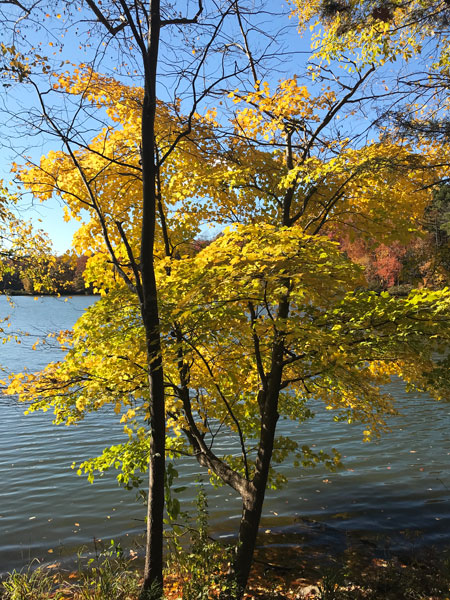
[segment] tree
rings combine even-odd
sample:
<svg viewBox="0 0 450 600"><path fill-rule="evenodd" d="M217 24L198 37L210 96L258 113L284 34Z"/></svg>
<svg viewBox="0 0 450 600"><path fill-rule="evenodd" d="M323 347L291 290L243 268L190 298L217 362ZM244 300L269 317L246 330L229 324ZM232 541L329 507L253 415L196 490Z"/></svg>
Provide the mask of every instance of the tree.
<svg viewBox="0 0 450 600"><path fill-rule="evenodd" d="M74 217L86 208L91 220L81 226L74 243L80 252L92 252L85 276L102 294L102 299L79 320L72 335L61 336L66 359L33 376L17 376L9 386L35 409L53 406L58 420L70 423L110 402L121 417L131 439L84 466L89 472L122 462L125 483L150 460L149 531L143 598L154 583L161 585L164 442L166 424L184 436L167 440L172 454L189 446L201 465L241 494L243 510L233 569L241 595L247 581L267 484L282 482L271 466L293 452L300 463L335 462L334 454L318 453L275 435L279 414L301 421L308 419L307 399L318 397L341 419L365 422L367 436L382 430L392 405L379 388L394 372L411 384L445 398L448 375L435 353L448 344L448 290L416 293L405 299L365 292L363 278L332 240L348 234L387 243L409 239L431 197L429 188L444 175L448 153L446 146L420 148L396 139L371 141L366 130L350 130L345 124L356 121L355 107L365 107L368 86L379 67L366 60L342 79L325 66L301 77L286 77L277 84L263 79L260 62L251 51L245 14L236 3L227 4L217 20L206 21L208 39L188 50L193 62L175 76L189 92L164 102L156 98L155 86L160 26L194 25L202 13L190 18L161 18L158 3L151 1L149 13L141 3L112 2L108 13L92 1L86 3L99 23L93 28L133 61L126 47L138 48L144 79L143 87L125 85L121 78L101 75L93 67L66 65L63 72L50 70L45 59L34 61L51 80L46 89L34 71L21 69L19 78L33 86L40 104L33 117L40 134L48 133L64 145L37 161L15 166L17 179L39 199L59 194ZM225 428L239 441L241 456L218 456L213 447L217 432ZM195 248L200 223L235 224L205 248ZM243 41L239 51L244 62L236 65L227 30L221 29L226 15L232 16ZM211 65L220 75L199 80L220 29L227 41L216 45L224 61ZM220 95L225 112L219 116L204 103L215 83L227 88ZM50 93L74 103L70 120L48 105ZM146 432L139 415L150 421L150 437ZM245 81L244 72L252 73L252 85Z"/></svg>
<svg viewBox="0 0 450 600"><path fill-rule="evenodd" d="M161 353L157 355L164 366L167 426L181 436L167 438L169 453L190 449L201 465L241 494L243 511L233 569L241 595L247 581L267 485L283 483L272 466L293 452L298 463L310 464L322 460L333 466L338 459L332 453L318 452L275 434L279 414L303 423L311 416L306 403L310 397L322 399L338 418L366 423L366 437L383 430L385 417L393 412L391 401L379 388L397 373L409 383L443 398L448 393L446 363L435 356L448 342L449 291L415 293L403 300L365 291L362 272L345 257L332 239L344 234L385 242L409 238L431 195L427 185L442 176L441 158L397 143L350 143L346 135L337 135L337 124L362 96L374 68L355 74L353 82L314 94L296 78L285 79L276 87L257 79L251 92L235 90L229 94L235 108L229 136L213 112L189 115L190 132L178 140L178 122L187 122L177 104L157 102L154 140L157 156L164 156L166 148L174 148L158 169L154 258L160 315ZM36 409L53 406L58 421L70 423L110 402L124 423L130 440L82 466L89 474L121 463L123 483L134 482L147 463L150 441L139 415L148 418L153 400L147 382L148 350L137 290L128 284L135 272L142 214L136 201L142 192L138 120L144 91L84 68L58 76L55 90L82 97L113 119L92 140L77 149L49 153L38 162L15 167L18 179L40 200L58 193L74 216L85 206L93 218L81 227L75 241L78 250L93 252L86 269L86 279L100 290L103 296L78 322L72 335L60 339L67 352L65 360L25 379L19 375L11 383L10 392L17 392ZM195 245L200 222L234 223L207 246ZM240 456L218 456L213 446L218 432L226 428L240 445Z"/></svg>
<svg viewBox="0 0 450 600"><path fill-rule="evenodd" d="M372 248L361 239L357 239L351 242L348 239L340 240L342 250L348 255L351 260L363 266L369 286L373 289L387 289L399 283L403 265L402 260L407 251L407 247L396 242L389 245L381 244Z"/></svg>
<svg viewBox="0 0 450 600"><path fill-rule="evenodd" d="M139 143L141 149L142 181L141 243L139 261L128 247L121 223L116 223L117 233L123 236L133 274L133 281L128 276L110 243L108 227L93 191L93 183L86 175L72 148L72 136L67 134L72 127L61 129L56 117L49 112L44 104L44 97L36 83L31 79L26 60L20 61L19 80L25 79L35 86L41 106L43 120L64 143L75 167L82 178L88 197L86 205L93 208L104 235L104 240L110 251L110 257L116 270L137 293L146 340L148 385L151 392L152 401L149 410L149 424L151 432L151 446L149 458L149 486L147 524L148 524L146 561L142 598L147 597L150 590L162 586L162 532L164 496L165 418L163 372L161 358L158 305L153 262L154 235L157 200L157 166L154 145L154 126L156 106L156 72L158 61L159 40L162 23L159 0L151 0L149 13L140 2L114 2L110 10L105 11L93 0L87 0L88 11L103 25L108 35L114 39L121 33L125 43L136 45L141 58L144 86L141 110L141 128ZM15 13L19 8L27 16L34 16L40 4L27 8L14 2L7 2ZM15 66L10 62L9 72L15 73ZM14 54L15 48L11 47L8 53ZM61 18L59 12L56 17Z"/></svg>
<svg viewBox="0 0 450 600"><path fill-rule="evenodd" d="M199 43L189 49L199 58L183 62L185 69L175 74L175 90L180 83L187 83L192 98L191 107L185 118L181 118L177 97L171 106L177 119L173 119L169 145L163 146L163 155L157 155L155 147L155 115L157 110L156 87L160 33L164 26L179 27L196 24L203 11L201 0L191 18L177 14L171 19L162 16L159 0L150 0L148 8L141 2L115 1L106 9L92 0L87 0L84 14L98 23L93 28L102 30L101 39L106 36L108 46L115 46L122 58L126 57L130 62L126 69L137 67L143 77L143 94L139 97L140 133L134 139L140 151L138 162L133 152L129 153L136 164L128 163L126 148L121 149L122 158L107 155L107 163L132 169L133 178L139 178L141 203L140 209L133 205L132 210L139 213L139 245L132 247L128 237L127 226L122 218L111 221L101 202L102 193L98 191L96 177L92 178L81 163L76 150L85 148L82 132L86 122L77 130L75 121L62 119L46 103L48 90L44 92L32 76L29 62L18 58L14 46L4 49L10 59L5 70L21 82L25 80L35 88L40 104L36 129L41 133L45 130L62 141L84 188L81 204L95 215L96 225L102 231L102 244L106 245L114 269L138 298L142 323L144 327L147 352L146 368L151 399L148 408L151 441L149 472L148 524L146 562L142 598L146 597L155 585L161 589L162 581L162 526L164 494L165 422L164 376L161 358L160 324L154 266L154 254L156 215L160 216L166 255L172 252L165 231L166 216L162 211L159 186L161 168L183 139L189 136L198 106L208 95L216 82L239 77L248 67L248 51L236 46L244 58L245 68L238 66L226 32L226 43L220 44L219 75L212 80L204 75L206 60L222 29L226 16L233 14L243 32L243 17L237 3L227 3L223 10L215 11L211 22L205 21L206 34L200 33L197 37ZM21 3L12 0L4 3L4 22L10 24L15 38L22 32L21 40L25 40L22 29L28 18L34 24L54 13L45 2ZM60 2L56 8L65 14L68 23L73 23L71 11L75 8L83 11L83 3ZM31 66L41 65L44 75L51 70L44 57L37 55ZM94 82L83 81L84 92L90 95ZM78 115L86 98L81 94L82 103L73 113ZM65 197L71 192L60 188L56 190ZM100 45L92 65L103 52ZM197 84L202 78L203 88L199 91ZM96 150L98 158L104 157L104 152ZM62 16L59 11L55 16L59 20ZM172 11L170 5L164 13ZM120 239L119 248L114 244Z"/></svg>
<svg viewBox="0 0 450 600"><path fill-rule="evenodd" d="M1 181L0 196L0 279L9 278L13 280L15 276L28 279L30 286L35 288L37 292L51 289L51 280L44 266L53 260L50 253L50 243L43 231L36 231L30 222L26 222L17 215L18 196L10 193Z"/></svg>
<svg viewBox="0 0 450 600"><path fill-rule="evenodd" d="M448 44L449 6L445 0L411 0L386 2L382 0L315 0L306 5L296 0L291 0L294 14L298 17L300 29L309 24L315 25L321 24L323 31L317 35L316 46L321 57L337 58L341 54L352 53L356 56L358 64L365 63L393 62L401 58L407 61L414 55L419 56L423 49L423 44L427 44L427 51L433 50L432 57L437 57L437 62L429 64L430 74L438 75L439 70L448 68ZM440 84L438 79L432 81L431 87ZM432 37L434 43L428 43Z"/></svg>
<svg viewBox="0 0 450 600"><path fill-rule="evenodd" d="M432 199L425 211L422 225L425 231L428 233L425 256L422 267L425 276L430 282L437 281L448 281L448 275L450 268L450 217L449 202L450 198L449 193L450 188L448 184L443 184L438 188L434 188Z"/></svg>
<svg viewBox="0 0 450 600"><path fill-rule="evenodd" d="M448 242L450 233L450 184L442 184L440 188L434 191L431 203L426 208L424 216L424 228L431 233L432 233L435 239L436 246L441 246Z"/></svg>
<svg viewBox="0 0 450 600"><path fill-rule="evenodd" d="M396 69L394 75L385 69L379 83L389 96L389 102L375 108L378 115L378 123L390 138L411 140L415 143L430 147L449 142L450 131L448 114L449 102L448 90L450 70L449 35L450 10L447 0L408 0L404 2L377 0L317 0L306 4L293 0L294 12L298 17L301 30L313 19L312 29L319 24L323 29L315 35L316 56L320 61L341 60L345 69L359 68L363 64L391 64L401 59L408 67Z"/></svg>

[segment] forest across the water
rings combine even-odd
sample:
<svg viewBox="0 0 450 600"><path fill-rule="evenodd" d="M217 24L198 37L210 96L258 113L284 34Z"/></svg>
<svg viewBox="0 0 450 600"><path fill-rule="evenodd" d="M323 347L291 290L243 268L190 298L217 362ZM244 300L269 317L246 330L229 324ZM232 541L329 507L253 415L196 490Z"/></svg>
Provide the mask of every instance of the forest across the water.
<svg viewBox="0 0 450 600"><path fill-rule="evenodd" d="M395 241L391 243L373 244L361 237L342 237L338 240L342 249L352 261L363 266L369 289L380 291L388 290L397 295L407 295L413 287L437 289L448 285L450 269L450 184L443 184L433 195L432 201L426 209L417 234L406 243ZM53 257L41 266L51 282L51 294L69 295L93 293L93 287L86 282L83 276L88 258L86 255L79 256L69 253ZM15 295L32 295L36 293L33 280L16 260L4 261L1 271L0 292ZM195 254L209 244L211 240L200 238L191 244L191 252Z"/></svg>

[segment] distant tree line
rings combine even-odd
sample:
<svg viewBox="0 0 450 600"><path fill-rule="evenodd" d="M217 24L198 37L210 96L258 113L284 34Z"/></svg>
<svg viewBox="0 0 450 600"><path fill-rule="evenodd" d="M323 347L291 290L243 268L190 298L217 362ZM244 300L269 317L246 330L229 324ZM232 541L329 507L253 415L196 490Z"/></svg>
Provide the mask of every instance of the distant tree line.
<svg viewBox="0 0 450 600"><path fill-rule="evenodd" d="M91 294L93 291L91 287L86 287L83 276L86 266L87 256L76 256L66 254L58 256L54 256L48 259L47 263L43 267L46 272L47 279L51 283L47 293L54 294L70 295L87 294ZM8 260L3 265L3 276L0 280L0 293L9 293L15 295L23 294L28 295L36 294L35 286L33 280L24 273L17 261Z"/></svg>
<svg viewBox="0 0 450 600"><path fill-rule="evenodd" d="M439 289L450 285L450 184L444 184L433 194L433 200L425 211L420 227L421 232L406 245L396 241L389 244L372 245L361 237L340 239L341 249L348 255L350 259L364 267L369 288L375 290L409 291L412 287L425 287ZM50 285L48 293L68 295L93 294L92 286L87 287L83 276L88 257L65 254L51 257L44 267ZM0 293L20 294L31 295L37 293L32 278L25 273L16 260L7 259L2 262L3 269L0 273ZM192 245L192 252L195 254L211 243L212 239L197 238Z"/></svg>
<svg viewBox="0 0 450 600"><path fill-rule="evenodd" d="M360 238L353 239L347 238L341 240L341 247L352 260L364 266L367 280L370 288L376 290L399 289L404 288L405 292L412 287L425 287L437 289L450 285L450 184L444 184L434 193L432 201L425 211L420 227L421 233L406 245L394 240L390 245L384 244L370 246L369 242Z"/></svg>

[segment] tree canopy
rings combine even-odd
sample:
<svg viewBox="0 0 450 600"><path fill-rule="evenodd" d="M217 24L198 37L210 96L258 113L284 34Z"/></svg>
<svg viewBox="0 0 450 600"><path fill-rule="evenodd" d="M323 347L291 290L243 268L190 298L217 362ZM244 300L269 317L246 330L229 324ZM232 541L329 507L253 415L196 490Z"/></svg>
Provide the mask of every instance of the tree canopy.
<svg viewBox="0 0 450 600"><path fill-rule="evenodd" d="M2 185L0 189L0 278L16 273L22 277L30 280L38 291L47 290L52 288L51 278L44 267L52 261L50 251L51 247L49 239L42 230L36 230L31 223L22 219L17 211L18 196L10 193L7 188Z"/></svg>
<svg viewBox="0 0 450 600"><path fill-rule="evenodd" d="M150 142L144 130L155 75L146 70L144 87L101 73L90 65L65 65L62 71L45 73L51 83L44 93L30 73L25 78L38 95L43 133L50 132L64 146L48 151L39 161L28 160L14 165L15 179L40 201L56 196L64 201L69 219L88 212L73 241L77 253L89 255L84 278L102 296L79 320L72 331L59 335L66 358L37 373L15 374L8 389L35 410L53 408L57 422L73 423L109 404L125 426L126 441L81 466L91 478L96 470L119 467L121 481L130 486L161 451L153 449L156 396L160 392L168 453L191 452L213 477L233 487L242 497L243 513L233 567L240 595L247 580L267 485L281 485L284 479L274 466L292 453L299 466L324 461L332 468L340 461L332 449L317 450L276 434L280 414L305 428L312 415L307 401L320 399L338 421L363 422L365 439L384 431L387 417L395 411L393 400L381 387L394 375L402 377L410 389L426 390L440 400L449 398L448 357L450 291L421 289L401 298L367 290L363 269L344 254L341 239L361 240L368 246L407 242L423 228L423 217L437 187L448 175L449 146L445 139L408 140L392 129L379 132L360 118L382 95L370 92L386 60L396 57L405 61L420 50L417 39L425 30L416 30L390 44L390 22L373 15L374 25L369 34L359 22L340 35L339 14L325 30L318 52L323 64L309 63L301 76L260 78L244 24L240 33L251 81L235 82L245 70L222 71L214 109L204 86L200 103L194 92L167 100L154 97ZM47 91L72 101L76 109L69 127L48 107ZM239 443L240 455L218 455L214 443L218 431L226 431ZM123 22L135 22L128 13L114 19L101 11L96 17L120 33ZM98 128L89 139L78 116L95 115ZM198 244L198 238L209 224L218 232L208 244ZM320 5L309 4L310 14L302 3L296 11L304 21L313 17ZM362 54L347 60L343 54L356 52L363 38ZM231 13L239 17L237 4Z"/></svg>

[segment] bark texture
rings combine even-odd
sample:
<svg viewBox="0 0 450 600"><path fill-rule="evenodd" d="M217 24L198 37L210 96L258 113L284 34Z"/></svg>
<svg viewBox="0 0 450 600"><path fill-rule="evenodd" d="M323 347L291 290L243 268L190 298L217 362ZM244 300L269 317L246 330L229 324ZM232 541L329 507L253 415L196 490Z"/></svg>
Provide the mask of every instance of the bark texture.
<svg viewBox="0 0 450 600"><path fill-rule="evenodd" d="M143 583L140 598L144 600L148 598L162 595L164 484L165 460L165 407L163 371L161 351L159 316L153 254L154 246L157 200L157 170L155 150L156 80L161 22L159 0L150 0L150 20L148 38L141 46L145 74L143 107L142 112L142 148L141 153L143 184L143 208L141 250L141 267L142 289L141 309L146 339L149 387L150 393L150 428L151 440L149 464L149 480L147 514L146 554Z"/></svg>

